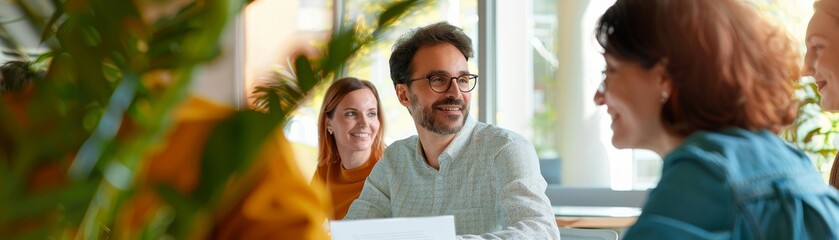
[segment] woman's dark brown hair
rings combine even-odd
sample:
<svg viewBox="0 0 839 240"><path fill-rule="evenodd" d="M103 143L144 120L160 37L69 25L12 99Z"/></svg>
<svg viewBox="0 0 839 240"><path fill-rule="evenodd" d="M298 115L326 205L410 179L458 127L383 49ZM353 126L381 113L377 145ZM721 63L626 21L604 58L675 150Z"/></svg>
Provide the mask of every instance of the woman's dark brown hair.
<svg viewBox="0 0 839 240"><path fill-rule="evenodd" d="M742 1L728 0L618 0L601 18L596 29L596 38L606 53L619 59L637 62L648 69L666 59L666 68L673 88L669 99L663 107L662 122L668 131L677 135L686 136L698 130L717 130L728 127L737 127L754 130L759 129L770 129L777 132L784 126L793 122L796 116L797 102L794 96L794 83L799 78L798 51L795 43L786 32L774 26L759 15L753 7Z"/></svg>

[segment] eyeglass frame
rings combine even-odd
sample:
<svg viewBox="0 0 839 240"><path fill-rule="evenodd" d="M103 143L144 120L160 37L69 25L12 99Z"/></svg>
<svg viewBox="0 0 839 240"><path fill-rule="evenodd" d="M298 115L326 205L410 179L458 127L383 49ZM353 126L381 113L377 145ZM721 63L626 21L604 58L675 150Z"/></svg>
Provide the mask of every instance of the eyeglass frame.
<svg viewBox="0 0 839 240"><path fill-rule="evenodd" d="M597 93L601 94L605 94L608 91L606 81L608 78L607 70L603 70L602 72L601 70L602 78L601 76L602 79L597 89ZM659 64L664 64L664 65L668 64L668 59L664 58L658 61L646 64L642 63L638 63L644 68L651 68ZM644 67L648 65L650 66L646 67Z"/></svg>
<svg viewBox="0 0 839 240"><path fill-rule="evenodd" d="M446 77L442 74L429 74L428 76L415 79L409 79L408 84L418 80L423 80L423 79L428 81L429 86L433 92L438 93L444 93L450 90L451 86L451 81L459 79L462 77L468 77L468 79L474 78L475 84L469 89L464 91L457 82L455 82L458 87L459 92L466 93L473 91L477 85L478 77L480 77L476 74L465 74L454 77ZM433 86L431 82L431 78L436 76L443 77L448 79L446 86L447 86L445 90L441 91L437 91Z"/></svg>
<svg viewBox="0 0 839 240"><path fill-rule="evenodd" d="M606 71L605 70L601 72L602 75L600 83L598 86L597 91L597 93L604 94L606 93L607 89L606 83L607 77Z"/></svg>

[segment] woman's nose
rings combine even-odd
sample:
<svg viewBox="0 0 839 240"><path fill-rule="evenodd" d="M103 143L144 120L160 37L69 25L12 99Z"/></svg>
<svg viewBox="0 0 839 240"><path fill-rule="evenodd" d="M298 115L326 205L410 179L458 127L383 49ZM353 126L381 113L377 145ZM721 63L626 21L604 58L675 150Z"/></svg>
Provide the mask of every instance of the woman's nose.
<svg viewBox="0 0 839 240"><path fill-rule="evenodd" d="M801 72L803 76L815 76L814 61L814 57L809 50L805 55L804 61L804 65L802 67Z"/></svg>
<svg viewBox="0 0 839 240"><path fill-rule="evenodd" d="M605 94L600 91L596 91L594 95L594 99L593 99L595 104L599 106L605 104Z"/></svg>
<svg viewBox="0 0 839 240"><path fill-rule="evenodd" d="M365 116L366 117L361 117L357 122L357 127L365 127L369 125L369 121L371 120L369 119Z"/></svg>

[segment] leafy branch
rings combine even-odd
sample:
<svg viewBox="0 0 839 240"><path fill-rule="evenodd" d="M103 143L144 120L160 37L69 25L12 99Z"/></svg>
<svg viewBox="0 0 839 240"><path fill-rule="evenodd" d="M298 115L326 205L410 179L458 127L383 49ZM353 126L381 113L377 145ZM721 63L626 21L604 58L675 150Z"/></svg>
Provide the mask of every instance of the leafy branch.
<svg viewBox="0 0 839 240"><path fill-rule="evenodd" d="M829 171L830 163L837 152L834 142L839 131L839 116L823 110L820 105L821 96L815 83L810 78L804 78L797 87L796 94L799 99L800 104L798 110L798 116L795 122L782 133L783 138L807 153L811 158L818 169L822 171Z"/></svg>
<svg viewBox="0 0 839 240"><path fill-rule="evenodd" d="M73 1L51 0L37 1L14 0L15 5L24 15L21 21L27 21L34 32L41 32L41 39L51 50L41 55L36 62L49 62L46 74L22 103L0 104L0 205L9 207L0 208L0 237L41 239L74 237L87 239L133 237L115 228L117 219L123 215L122 207L139 189L137 181L150 150L161 143L173 123L172 114L184 98L197 66L216 57L220 51L221 34L231 16L239 13L248 0L205 0L177 6L175 14L150 21L144 17L145 1L82 0ZM269 113L250 111L235 112L214 127L203 147L198 185L191 193L180 192L165 183L153 187L162 199L165 206L151 213L156 217L142 224L138 238L187 238L207 231L208 217L219 212L221 199L235 201L248 191L242 188L237 192L223 192L226 184L248 170L263 144L313 90L340 72L341 67L361 49L371 44L402 17L425 1L407 0L390 2L380 14L376 28L369 34L352 27L339 29L326 46L324 56L314 60L300 55L294 58L291 76L276 77L277 83L272 87L263 87L260 105ZM32 180L39 176L44 168L55 171L57 176L42 186L32 186ZM6 29L0 25L0 38L11 46L19 48ZM169 81L164 89L157 88L155 83ZM167 1L154 1L165 6Z"/></svg>
<svg viewBox="0 0 839 240"><path fill-rule="evenodd" d="M320 58L311 58L304 55L293 56L293 61L289 61L288 67L274 72L270 79L255 87L255 99L254 104L256 108L272 112L279 111L280 122L286 122L293 111L297 109L307 96L311 95L315 88L320 85L334 80L344 67L346 63L362 49L373 44L396 23L411 10L429 2L424 0L406 0L388 3L384 6L371 33L367 34L362 33L363 27L359 24L355 23L345 27L336 32L326 45L324 55ZM268 106L273 98L277 100L279 109Z"/></svg>

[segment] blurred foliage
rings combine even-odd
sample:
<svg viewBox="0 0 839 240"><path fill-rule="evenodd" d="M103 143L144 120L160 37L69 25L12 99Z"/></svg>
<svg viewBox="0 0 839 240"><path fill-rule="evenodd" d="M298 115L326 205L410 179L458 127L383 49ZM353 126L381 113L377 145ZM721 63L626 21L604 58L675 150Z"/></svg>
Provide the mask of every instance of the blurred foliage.
<svg viewBox="0 0 839 240"><path fill-rule="evenodd" d="M400 18L405 15L407 9L413 9L418 8L429 3L431 1L417 0L410 0L406 1L390 1L384 5L380 2L376 4L367 2L363 8L379 14L372 15L379 17L370 18L370 22L366 21L370 15L360 15L356 18L350 17L345 20L350 24L341 24L344 28L335 34L326 45L322 56L314 57L299 55L288 61L287 66L275 68L272 76L255 88L255 107L259 109L272 110L268 105L271 101L268 97L274 94L278 95L280 108L286 109L290 106L298 106L318 89L314 88L321 83L328 82L341 77L345 72L346 64L351 61L351 56L369 52L369 48L386 33L385 29L389 29L399 22ZM287 121L293 112L283 112L282 121Z"/></svg>
<svg viewBox="0 0 839 240"><path fill-rule="evenodd" d="M821 108L818 88L812 78L804 77L799 80L795 92L796 96L800 102L797 119L793 124L783 131L782 137L808 154L815 165L823 174L826 181L837 149L835 139L839 130L839 115L825 111ZM803 36L806 31L807 24L813 12L813 0L750 0L764 15L778 24L782 28L786 29L800 44L801 49L805 49Z"/></svg>
<svg viewBox="0 0 839 240"><path fill-rule="evenodd" d="M76 0L25 1L17 0L15 5L35 32L41 32L42 41L51 49L35 61L46 65L46 75L20 105L26 110L21 113L13 112L13 104L0 105L0 131L4 142L0 156L0 206L13 206L0 208L0 234L6 238L66 238L75 237L87 239L109 238L120 206L135 190L134 181L141 167L144 155L161 141L172 120L172 111L184 97L196 66L214 58L219 52L219 38L229 19L242 9L244 1L180 1L175 4L151 3L140 1ZM148 230L158 237L167 232L174 215L149 224ZM55 168L45 187L33 187L45 168ZM170 81L165 88L155 88L164 81ZM10 39L4 39L12 46L21 46ZM147 13L157 13L155 19L148 19ZM270 128L272 124L263 124L263 128Z"/></svg>
<svg viewBox="0 0 839 240"><path fill-rule="evenodd" d="M126 1L102 0L14 0L15 5L35 32L41 32L41 41L51 49L36 60L47 72L33 90L0 105L0 207L0 236L5 239L96 239L126 236L113 232L122 204L137 191L136 181L148 152L161 143L172 124L172 112L185 97L197 67L220 54L221 33L249 0L148 0ZM247 170L259 147L313 89L332 80L337 71L364 46L371 44L398 19L423 2L418 0L384 2L376 26L369 34L359 31L351 24L337 30L326 45L322 58L295 57L287 77L278 75L276 84L262 90L260 106L269 111L239 111L221 122L210 135L202 155L198 186L193 193L181 193L166 184L156 188L168 205L133 238L187 238L197 231L208 231L206 217L212 213L228 180ZM55 181L43 187L33 187L33 182L41 181L44 168L53 169ZM22 50L13 38L3 38L4 43ZM0 37L15 33L5 31L0 23Z"/></svg>
<svg viewBox="0 0 839 240"><path fill-rule="evenodd" d="M818 88L812 78L803 78L797 87L796 94L800 102L797 120L783 132L783 138L807 153L818 169L827 177L831 169L833 160L837 153L837 148L835 144L837 134L839 133L839 115L825 111L821 108Z"/></svg>

